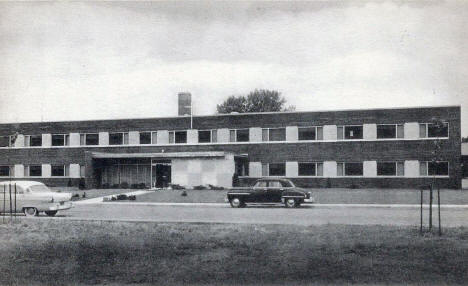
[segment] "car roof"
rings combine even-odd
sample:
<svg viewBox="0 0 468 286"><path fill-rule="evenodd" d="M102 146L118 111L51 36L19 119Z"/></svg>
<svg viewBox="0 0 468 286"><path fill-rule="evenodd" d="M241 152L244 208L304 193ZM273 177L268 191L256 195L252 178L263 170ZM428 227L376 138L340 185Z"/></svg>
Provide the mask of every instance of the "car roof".
<svg viewBox="0 0 468 286"><path fill-rule="evenodd" d="M13 185L16 184L16 185L25 189L31 186L36 185L45 185L41 182L35 181L24 181L14 180L12 181L4 181L0 182L0 186L5 185L9 185L9 184Z"/></svg>

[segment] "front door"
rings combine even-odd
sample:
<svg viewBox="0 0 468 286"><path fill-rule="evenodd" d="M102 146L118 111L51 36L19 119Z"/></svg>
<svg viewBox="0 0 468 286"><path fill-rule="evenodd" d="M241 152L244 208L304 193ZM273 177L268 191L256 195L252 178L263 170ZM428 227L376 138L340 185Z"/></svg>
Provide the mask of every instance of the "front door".
<svg viewBox="0 0 468 286"><path fill-rule="evenodd" d="M167 160L163 160L165 161L153 161L152 166L152 186L156 188L167 188L171 182L171 162Z"/></svg>

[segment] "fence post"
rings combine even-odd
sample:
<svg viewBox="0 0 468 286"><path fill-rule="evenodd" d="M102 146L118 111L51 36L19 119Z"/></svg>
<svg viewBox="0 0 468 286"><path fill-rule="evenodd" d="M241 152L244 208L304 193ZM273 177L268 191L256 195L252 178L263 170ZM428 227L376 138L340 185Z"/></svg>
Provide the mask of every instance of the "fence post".
<svg viewBox="0 0 468 286"><path fill-rule="evenodd" d="M438 218L439 232L439 236L443 235L442 234L441 220L440 203L440 186L438 189L437 195L438 193Z"/></svg>
<svg viewBox="0 0 468 286"><path fill-rule="evenodd" d="M15 201L14 204L14 214L15 220L16 222L17 210L17 187L15 182L15 186L14 201Z"/></svg>
<svg viewBox="0 0 468 286"><path fill-rule="evenodd" d="M432 231L432 212L433 196L433 186L431 183L430 188L430 192L429 209L429 231Z"/></svg>
<svg viewBox="0 0 468 286"><path fill-rule="evenodd" d="M420 191L420 234L422 234L423 230L423 188L421 188Z"/></svg>
<svg viewBox="0 0 468 286"><path fill-rule="evenodd" d="M12 188L10 183L9 186L9 198L10 214L10 223L12 220L12 191L11 193L12 189L11 191Z"/></svg>
<svg viewBox="0 0 468 286"><path fill-rule="evenodd" d="M6 206L6 185L3 185L3 212L2 221L4 224L5 220Z"/></svg>

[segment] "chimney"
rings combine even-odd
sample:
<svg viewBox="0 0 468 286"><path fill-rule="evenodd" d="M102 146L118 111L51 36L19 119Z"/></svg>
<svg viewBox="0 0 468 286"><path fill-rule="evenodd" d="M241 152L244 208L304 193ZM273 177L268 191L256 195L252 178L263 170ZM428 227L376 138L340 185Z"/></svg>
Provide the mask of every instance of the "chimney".
<svg viewBox="0 0 468 286"><path fill-rule="evenodd" d="M191 105L191 93L187 92L182 92L178 93L178 116L191 115L192 111L191 110L192 106Z"/></svg>

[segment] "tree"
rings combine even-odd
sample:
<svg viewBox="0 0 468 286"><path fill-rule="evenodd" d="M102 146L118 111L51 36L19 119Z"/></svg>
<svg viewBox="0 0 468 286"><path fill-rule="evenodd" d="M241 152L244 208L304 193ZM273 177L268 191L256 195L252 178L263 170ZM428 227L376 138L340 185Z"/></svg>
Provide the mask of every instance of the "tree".
<svg viewBox="0 0 468 286"><path fill-rule="evenodd" d="M249 112L268 112L291 111L295 111L295 106L291 105L285 108L286 100L283 96L282 97L280 92L272 90L260 90L256 89L248 94L247 96L231 96L221 104L217 106L217 111L222 114L234 112L244 113Z"/></svg>

